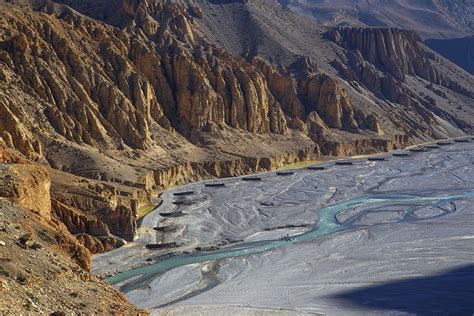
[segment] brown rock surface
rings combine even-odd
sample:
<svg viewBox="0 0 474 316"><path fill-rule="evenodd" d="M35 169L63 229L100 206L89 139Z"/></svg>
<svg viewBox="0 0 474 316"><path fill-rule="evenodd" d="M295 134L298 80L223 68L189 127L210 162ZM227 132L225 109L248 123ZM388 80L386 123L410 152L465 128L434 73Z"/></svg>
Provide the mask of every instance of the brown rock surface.
<svg viewBox="0 0 474 316"><path fill-rule="evenodd" d="M356 154L391 149L427 139L459 135L472 130L472 78L424 47L413 33L391 29L375 29L337 28L324 34L322 30L280 8L274 1L197 2L191 7L184 1L42 1L0 1L0 136L6 145L16 148L26 157L51 166L52 177L53 215L65 223L69 230L95 253L121 244L121 239L132 241L135 233L137 208L151 203L158 190L174 185L211 177L231 176L273 169L283 164L313 158L322 154Z"/></svg>
<svg viewBox="0 0 474 316"><path fill-rule="evenodd" d="M19 205L24 208L37 213L42 217L49 220L51 216L51 205L49 193L51 182L48 174L45 168L31 164L0 164L0 196L9 200Z"/></svg>
<svg viewBox="0 0 474 316"><path fill-rule="evenodd" d="M135 314L139 311L129 304L122 294L106 283L81 268L80 263L84 268L88 267L87 259L83 257L87 251L71 236L60 222L46 220L39 215L1 198L0 203L0 239L5 243L0 254L0 313L4 314L45 313L61 312L68 313L118 313ZM16 241L22 236L28 236L29 242L35 245L32 249L19 246Z"/></svg>
<svg viewBox="0 0 474 316"><path fill-rule="evenodd" d="M90 269L91 260L90 253L72 236L61 222L50 216L51 206L49 195L49 175L45 168L29 162L13 163L17 154L9 151L10 159L8 163L2 162L0 166L0 240L4 243L0 255L0 314L47 313L59 312L68 313L116 313L138 313L137 309L130 305L123 296L111 286L86 272ZM99 292L101 299L96 299Z"/></svg>
<svg viewBox="0 0 474 316"><path fill-rule="evenodd" d="M58 1L0 0L0 160L2 164L1 195L17 205L8 204L10 226L21 221L19 232L9 231L8 242L14 242L11 236L30 233L36 243L36 225L44 225L54 238L45 245L47 251L38 254L28 247L20 248L28 253L13 252L8 267L15 276L14 263L30 257L43 263L32 275L39 285L52 291L32 302L18 303L18 310L49 310L63 301L66 310L99 311L135 311L117 293L89 275L77 272L67 257L87 270L90 266L90 254L111 250L133 240L137 227L137 208L153 203L158 191L172 186L209 178L235 176L278 168L285 164L317 158L322 155L355 155L390 150L429 139L463 135L472 132L474 117L473 77L426 48L414 33L391 28L385 29L338 28L323 30L278 6L274 0L250 1L199 1L190 6L187 0L160 1L109 0ZM74 296L65 298L44 276L56 263L64 272L55 273L53 281L72 279L68 284L75 293L77 284L87 285L79 295L85 306ZM26 298L37 287L23 288L16 284L12 288L21 295L5 297L10 304ZM17 149L24 157L45 166L26 162L1 146ZM92 301L92 292L104 293L104 300ZM44 258L58 255L65 260L48 261ZM6 280L9 287L14 285L14 277Z"/></svg>

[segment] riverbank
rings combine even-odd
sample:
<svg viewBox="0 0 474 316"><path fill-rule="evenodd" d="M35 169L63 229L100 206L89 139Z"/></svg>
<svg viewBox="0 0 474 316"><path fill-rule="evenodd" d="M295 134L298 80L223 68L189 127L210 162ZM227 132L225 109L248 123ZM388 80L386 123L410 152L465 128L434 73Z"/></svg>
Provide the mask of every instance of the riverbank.
<svg viewBox="0 0 474 316"><path fill-rule="evenodd" d="M202 248L208 245L215 245L227 241L221 247L229 249L270 238L261 232L277 232L272 236L285 235L289 225L297 226L316 222L315 211L338 202L369 194L394 193L426 196L436 191L441 197L463 189L470 183L465 180L464 185L443 185L436 187L436 179L440 179L439 183L452 178L453 171L467 169L463 174L454 173L457 177L464 179L473 168L468 158L472 149L472 143L456 143L456 145L420 152L410 152L411 158L390 157L387 161L369 161L355 158L353 166L338 166L329 162L324 171L296 170L294 174L283 177L274 173L260 174L261 182L246 182L239 179L224 179L225 189L209 188L200 183L188 185L165 192L161 212L172 212L178 210L188 215L162 221L156 211L146 217L141 229L145 230L141 239L134 245L119 249L115 254L109 253L99 260L97 268L119 266L133 267L145 263L162 262L160 252L151 252L143 249L143 243L174 240L184 244L177 250ZM281 250L274 250L253 256L219 260L210 266L206 263L182 266L164 274L154 272L143 279L144 283L136 287L136 283L126 292L129 299L143 307L150 308L146 302L161 302L160 306L182 302L195 302L195 297L206 297L228 282L233 284L233 278L223 277L223 267L253 260L287 252L294 248L306 247L315 241L309 241L298 246L292 245ZM416 207L418 214L425 214L424 220L438 220L430 208L439 208L436 203L421 200L413 203L405 201L401 204L385 202L371 207L373 211L356 213L351 230L360 236L355 240L363 244L369 235L357 233L366 231L366 226L371 227L370 232L384 225L407 226L403 224L396 224L399 213L396 208L406 209ZM151 226L156 224L183 227L168 235L155 234ZM176 205L175 192L193 191L193 195L180 199L187 203ZM345 236L346 232L323 238L329 241L338 240L337 235ZM266 306L272 308L282 305L277 302ZM154 289L158 282L160 290L143 290L150 287ZM213 281L212 275L218 275L218 282ZM232 246L227 245L229 241L237 242ZM292 275L293 271L285 271L285 274ZM265 296L270 293L263 291L261 295ZM181 284L173 291L173 285ZM442 218L453 216L446 213ZM453 214L460 212L458 207ZM236 269L246 271L244 267ZM420 186L427 189L420 191ZM464 201L455 202L463 205Z"/></svg>
<svg viewBox="0 0 474 316"><path fill-rule="evenodd" d="M191 183L169 189L161 193L159 208L154 210L151 214L141 219L136 240L125 247L113 250L105 255L99 255L95 256L93 272L101 276L110 276L127 270L149 265L158 260L172 256L194 253L199 249L219 249L232 244L243 242L243 238L222 238L214 241L212 237L207 240L200 240L196 238L181 236L186 232L184 228L190 225L186 221L186 216L173 219L177 230L173 233L159 233L153 229L161 222L161 226L172 220L160 214L169 214L179 210L185 214L190 210L212 204L211 201L200 201L200 203L188 203L188 205L177 205L175 192L193 191L194 187L204 186L205 183L229 183L241 181L241 177L228 178L205 180ZM307 231L316 220L313 212L306 212L306 216L302 218L297 214L299 222L291 222L287 217L284 222L277 222L271 227L262 227L256 226L252 231L252 235L248 238L255 238L255 235L260 235L259 238L272 237L276 234L286 235L288 233L294 233L293 228L284 226L304 225ZM378 157L382 156L391 157L391 153L379 153L371 155L360 155L353 157L325 157L315 165L325 168L332 165L333 161L362 161L370 157ZM180 246L173 249L165 249L161 251L142 251L146 244L157 243L170 243L175 242ZM254 176L259 176L263 182L269 177L275 176L278 171L255 173ZM335 189L328 188L328 192L321 198L328 201L337 193ZM408 151L414 147L425 146L437 143L437 141L432 141L413 146L395 152ZM130 258L134 258L140 254L144 257L137 262L132 259L129 263ZM466 137L443 140L455 144L454 139L469 139ZM116 256L123 258L119 260L108 259ZM241 188L245 193L246 189L239 185L236 189ZM204 227L211 226L214 223L206 223ZM312 164L303 167L298 171L302 171ZM201 220L194 216L196 224ZM331 168L319 172L330 172ZM243 194L240 192L233 192L238 196ZM321 205L327 205L323 201L319 201ZM197 196L201 191L194 192ZM219 193L219 188L215 188L217 193ZM301 227L297 232L302 232ZM348 171L347 166L344 170ZM274 205L265 205L269 206L274 207Z"/></svg>

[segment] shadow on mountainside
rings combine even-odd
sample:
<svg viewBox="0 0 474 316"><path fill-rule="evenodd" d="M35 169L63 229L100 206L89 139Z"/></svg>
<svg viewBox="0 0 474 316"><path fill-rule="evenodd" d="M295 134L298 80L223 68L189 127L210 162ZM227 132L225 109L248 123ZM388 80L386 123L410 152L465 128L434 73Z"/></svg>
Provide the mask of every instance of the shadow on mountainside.
<svg viewBox="0 0 474 316"><path fill-rule="evenodd" d="M419 315L473 315L474 311L474 265L464 266L435 275L401 280L356 290L344 292L334 296L335 299L344 301L345 304L370 310L395 311L404 312Z"/></svg>

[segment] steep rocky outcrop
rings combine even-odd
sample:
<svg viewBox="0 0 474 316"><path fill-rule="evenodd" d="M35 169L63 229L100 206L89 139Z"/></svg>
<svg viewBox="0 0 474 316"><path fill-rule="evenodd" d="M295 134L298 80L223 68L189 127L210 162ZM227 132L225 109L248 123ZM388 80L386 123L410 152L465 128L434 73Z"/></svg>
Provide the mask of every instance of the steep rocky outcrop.
<svg viewBox="0 0 474 316"><path fill-rule="evenodd" d="M281 104L284 111L292 118L296 118L304 121L309 113L316 112L321 118L327 127L331 128L349 130L358 130L358 125L354 118L353 106L347 94L338 82L329 76L318 72L316 68L310 69L299 69L302 75L296 79L281 74L276 71L269 65L260 60L253 62L258 63L268 81L268 86L277 101ZM366 118L363 113L359 119L362 126Z"/></svg>
<svg viewBox="0 0 474 316"><path fill-rule="evenodd" d="M80 242L89 250L93 253L99 253L117 248L125 244L125 240L112 235L109 228L105 223L98 219L92 219L82 214L73 208L63 204L55 200L52 200L52 204L55 216L66 226L70 233L75 235L79 242ZM131 222L134 223L133 219Z"/></svg>
<svg viewBox="0 0 474 316"><path fill-rule="evenodd" d="M449 87L461 93L465 93L472 97L472 93L463 87L459 87L452 79L443 75L433 62L437 61L437 56L422 45L420 38L414 32L397 29L387 28L336 28L332 29L327 33L329 38L337 44L348 50L356 50L361 53L365 61L377 66L381 69L393 76L395 80L404 81L406 75L418 76L432 83Z"/></svg>
<svg viewBox="0 0 474 316"><path fill-rule="evenodd" d="M133 2L124 1L121 10L126 12L128 19L117 21L113 19L106 20L118 26L130 25L131 21L139 28L133 31L139 36L144 34L147 40L157 45L159 56L149 54L149 48L141 45L139 40L133 43L131 56L138 69L151 81L158 94L158 99L163 106L166 115L175 128L183 132L201 129L209 123L222 124L256 133L269 133L284 134L287 130L285 115L303 119L304 112L296 103L302 103L297 91L291 87L296 85L292 77L275 69L261 60L249 63L209 44L199 38L192 26L192 19L185 7L180 5L149 1ZM334 85L327 85L325 89L338 96L342 90L335 81ZM333 107L332 100L321 99L318 106L322 110ZM297 92L289 98L285 97L285 89L290 93ZM150 22L157 26L150 32Z"/></svg>
<svg viewBox="0 0 474 316"><path fill-rule="evenodd" d="M126 301L123 295L106 283L88 273L91 263L90 253L67 230L62 223L51 216L51 205L49 197L49 175L45 168L22 159L18 154L0 146L3 158L0 164L0 240L2 241L0 255L0 313L5 314L84 313L115 313L136 314L140 312ZM101 299L96 299L99 292Z"/></svg>
<svg viewBox="0 0 474 316"><path fill-rule="evenodd" d="M26 301L35 292L44 304L69 311L104 313L112 310L127 313L137 312L119 294L77 267L90 268L90 254L112 250L134 240L140 208L154 203L157 192L172 186L209 178L228 177L276 169L286 164L315 159L323 155L355 155L395 149L431 138L440 138L472 131L474 112L472 78L425 47L413 33L394 29L369 29L337 28L326 32L284 11L273 0L251 1L74 0L0 0L0 203L10 210L8 227L0 232L9 245L8 271L16 277L15 262L40 261L39 270L31 264L26 271L48 290L40 293L32 281L28 292L9 276L7 280L9 312L19 314L14 295ZM21 233L27 235L17 251L15 237ZM13 155L3 147L16 148L22 155ZM33 313L45 306L26 305ZM76 294L66 295L56 289L63 288ZM101 292L101 301L91 292ZM43 247L48 251L34 253Z"/></svg>
<svg viewBox="0 0 474 316"><path fill-rule="evenodd" d="M287 9L311 19L320 25L336 27L337 26L366 27L395 27L415 31L430 48L458 65L467 71L473 73L473 68L469 61L474 59L469 53L474 33L474 6L471 0L414 0L410 1L396 0L391 1L377 0L358 0L350 1L344 0L324 1L280 0L279 3Z"/></svg>
<svg viewBox="0 0 474 316"><path fill-rule="evenodd" d="M51 216L51 205L49 193L51 182L47 171L42 167L30 164L2 164L0 166L2 171L0 175L0 196L9 200L19 205L24 208L37 213L42 217L49 220Z"/></svg>
<svg viewBox="0 0 474 316"><path fill-rule="evenodd" d="M440 58L423 45L418 37L414 32L388 28L353 28L346 27L330 29L326 34L329 39L346 50L347 64L335 59L333 64L344 77L354 82L362 82L366 88L389 100L417 110L416 114L428 120L434 125L436 121L435 114L459 126L465 126L469 125L445 111L437 107L434 99L421 95L416 94L405 84L409 77L418 77L427 81L431 88L433 84L448 88L467 97L469 103L474 104L474 92L469 88L456 82L456 78L448 73L443 73L439 66ZM416 129L415 125L409 124Z"/></svg>
<svg viewBox="0 0 474 316"><path fill-rule="evenodd" d="M16 11L5 14L3 18L17 34L3 39L1 46L5 62L2 65L3 77L20 84L24 93L30 95L42 104L44 113L55 132L76 143L97 146L120 146L126 145L136 148L144 149L149 141L149 129L163 120L153 89L148 83L123 56L128 44L125 37L115 35L113 30L77 17L75 21L72 14L70 21L66 16L62 21L49 14L29 15L25 12ZM6 122L25 122L21 113L26 107L7 106L8 101L4 101L3 106L8 108ZM5 130L11 134L21 134L20 125L15 128L6 126ZM18 149L27 154L31 150L21 143ZM84 38L85 29L90 35ZM80 42L82 49L77 48ZM41 150L35 150L39 155Z"/></svg>
<svg viewBox="0 0 474 316"><path fill-rule="evenodd" d="M407 136L398 135L392 139L367 139L342 141L334 142L330 141L325 144L326 152L325 154L337 156L352 156L364 154L369 154L375 152L382 152L396 150L404 147L407 142ZM363 149L361 152L361 147Z"/></svg>
<svg viewBox="0 0 474 316"><path fill-rule="evenodd" d="M210 46L197 44L192 50L184 49L180 43L194 44L195 36L190 26L189 17L181 6L142 2L136 5L125 3L123 8L134 20L142 33L135 37L90 21L67 10L62 11L59 20L53 14L17 12L7 12L3 18L18 35L5 35L1 45L3 56L2 70L7 81L18 83L25 94L33 96L43 106L42 110L52 129L69 141L96 147L115 148L129 147L143 150L152 145L153 132L174 127L186 135L211 123L246 130L253 133L267 133L286 134L287 128L285 113L303 119L301 110L295 109L294 101L282 98L282 87L267 84L270 79L253 65ZM18 100L10 101L3 101L5 122L19 122L3 127L6 138L17 148L30 157L41 154L45 142L22 126L25 120L24 106L8 106L9 103L26 103ZM340 118L330 118L341 113L339 96L344 93L334 80L323 85L323 93L334 95L320 98L315 109L330 121L328 127L341 128ZM159 26L152 34L146 29L153 19ZM295 85L292 79L283 74L277 74L291 85ZM77 49L79 41L83 43L82 49ZM348 104L347 100L342 102L343 106Z"/></svg>
<svg viewBox="0 0 474 316"><path fill-rule="evenodd" d="M52 200L52 203L55 215L65 224L69 231L73 234L77 234L84 233L95 236L106 236L110 234L109 228L103 223L99 221L90 219L85 216L78 213L74 211L74 209L56 200Z"/></svg>
<svg viewBox="0 0 474 316"><path fill-rule="evenodd" d="M283 164L314 158L322 154L353 154L392 149L430 137L443 137L453 132L471 131L470 108L460 108L467 113L458 113L459 104L472 97L472 90L464 76L458 85L453 74L438 69L439 57L424 47L413 33L392 29L333 29L326 34L335 44L329 43L319 30L309 29L314 37L308 41L297 39L285 56L293 55L291 61L277 63L278 57L256 52L239 55L225 50L213 38L227 38L224 33L214 37L208 34L209 4L143 0L91 1L20 1L24 8L14 0L0 4L0 60L0 137L7 146L18 149L26 157L60 170L52 176L53 216L58 219L93 252L104 251L133 240L136 230L137 208L150 204L157 191L170 186L204 178L230 176L273 169ZM238 1L231 4L211 3L213 7L226 6L224 12L243 9L253 21L257 39L263 43L246 42L244 46L274 45L279 41L258 33L265 29L250 11L263 7L265 12L277 12L279 22L292 17L280 11L273 1L254 2ZM424 83L424 95L413 93L407 83L411 76ZM305 55L320 50L329 56L324 58L310 58ZM293 30L297 25L290 20L283 26ZM447 120L447 130L438 124L439 120ZM439 105L440 101L449 105L449 112ZM346 80L339 79L334 67ZM302 33L294 31L285 38Z"/></svg>
<svg viewBox="0 0 474 316"><path fill-rule="evenodd" d="M52 209L50 195L51 180L47 169L40 165L35 164L19 157L18 153L4 148L0 145L2 156L10 158L0 162L0 197L2 201L7 201L16 207L24 210L32 216L43 223L49 224L53 223L57 228L59 234L58 238L66 240L61 247L71 259L83 268L89 271L91 263L90 253L78 244L68 233L65 234L66 228L52 217Z"/></svg>
<svg viewBox="0 0 474 316"><path fill-rule="evenodd" d="M15 102L15 106L11 105L11 99L10 101L4 96L0 98L0 137L5 145L11 148L16 148L26 155L27 157L34 158L39 158L42 154L42 145L36 138L31 131L27 128L25 124L27 120L23 120L28 114L17 105L24 103L22 96L20 95L17 99L19 103ZM9 83L8 78L2 76L2 72L0 71L0 77L5 83ZM3 67L0 64L0 69Z"/></svg>
<svg viewBox="0 0 474 316"><path fill-rule="evenodd" d="M320 156L320 150L318 146L314 145L303 149L278 155L271 157L242 158L234 160L229 160L209 161L201 163L188 163L176 165L166 169L155 171L155 181L158 186L162 188L166 188L208 178L221 178L239 176L251 173L273 170L285 165L308 160L312 160Z"/></svg>
<svg viewBox="0 0 474 316"><path fill-rule="evenodd" d="M67 181L62 180L61 175L56 172L53 179L52 192L52 208L54 216L63 222L71 233L83 237L79 239L94 247L88 249L94 252L101 249L112 249L117 246L121 246L127 241L133 241L136 231L136 214L138 206L151 204L148 196L140 204L135 192L121 191L112 185L107 185L98 181L92 181L70 176L66 177ZM83 235L88 234L90 238Z"/></svg>
<svg viewBox="0 0 474 316"><path fill-rule="evenodd" d="M82 244L90 251L94 254L106 252L120 247L126 244L122 239L119 239L113 236L108 235L104 236L94 236L86 233L82 233L75 236L80 243Z"/></svg>

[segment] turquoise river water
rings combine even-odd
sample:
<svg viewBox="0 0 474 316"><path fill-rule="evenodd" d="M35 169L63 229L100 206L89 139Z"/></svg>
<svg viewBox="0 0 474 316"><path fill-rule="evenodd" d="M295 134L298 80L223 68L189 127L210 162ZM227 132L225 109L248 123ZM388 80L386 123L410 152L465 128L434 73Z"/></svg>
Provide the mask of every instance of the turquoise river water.
<svg viewBox="0 0 474 316"><path fill-rule="evenodd" d="M336 203L320 209L317 211L318 219L317 224L312 227L309 231L297 235L291 236L290 240L279 239L245 243L233 246L217 251L178 255L161 260L157 263L123 272L107 278L107 282L115 284L134 278L120 289L125 292L132 290L144 284L151 279L165 272L181 266L197 263L219 260L261 253L265 251L281 247L289 246L295 243L307 241L330 234L352 228L352 221L348 220L343 223L339 223L336 218L336 215L344 211L352 208L369 206L377 204L390 203L396 202L417 204L422 203L426 205L439 206L461 199L474 198L474 191L470 191L450 195L426 196L400 195L388 195L382 194L369 196L359 197ZM399 222L412 220L411 212L414 208L407 208L403 214L399 217Z"/></svg>

